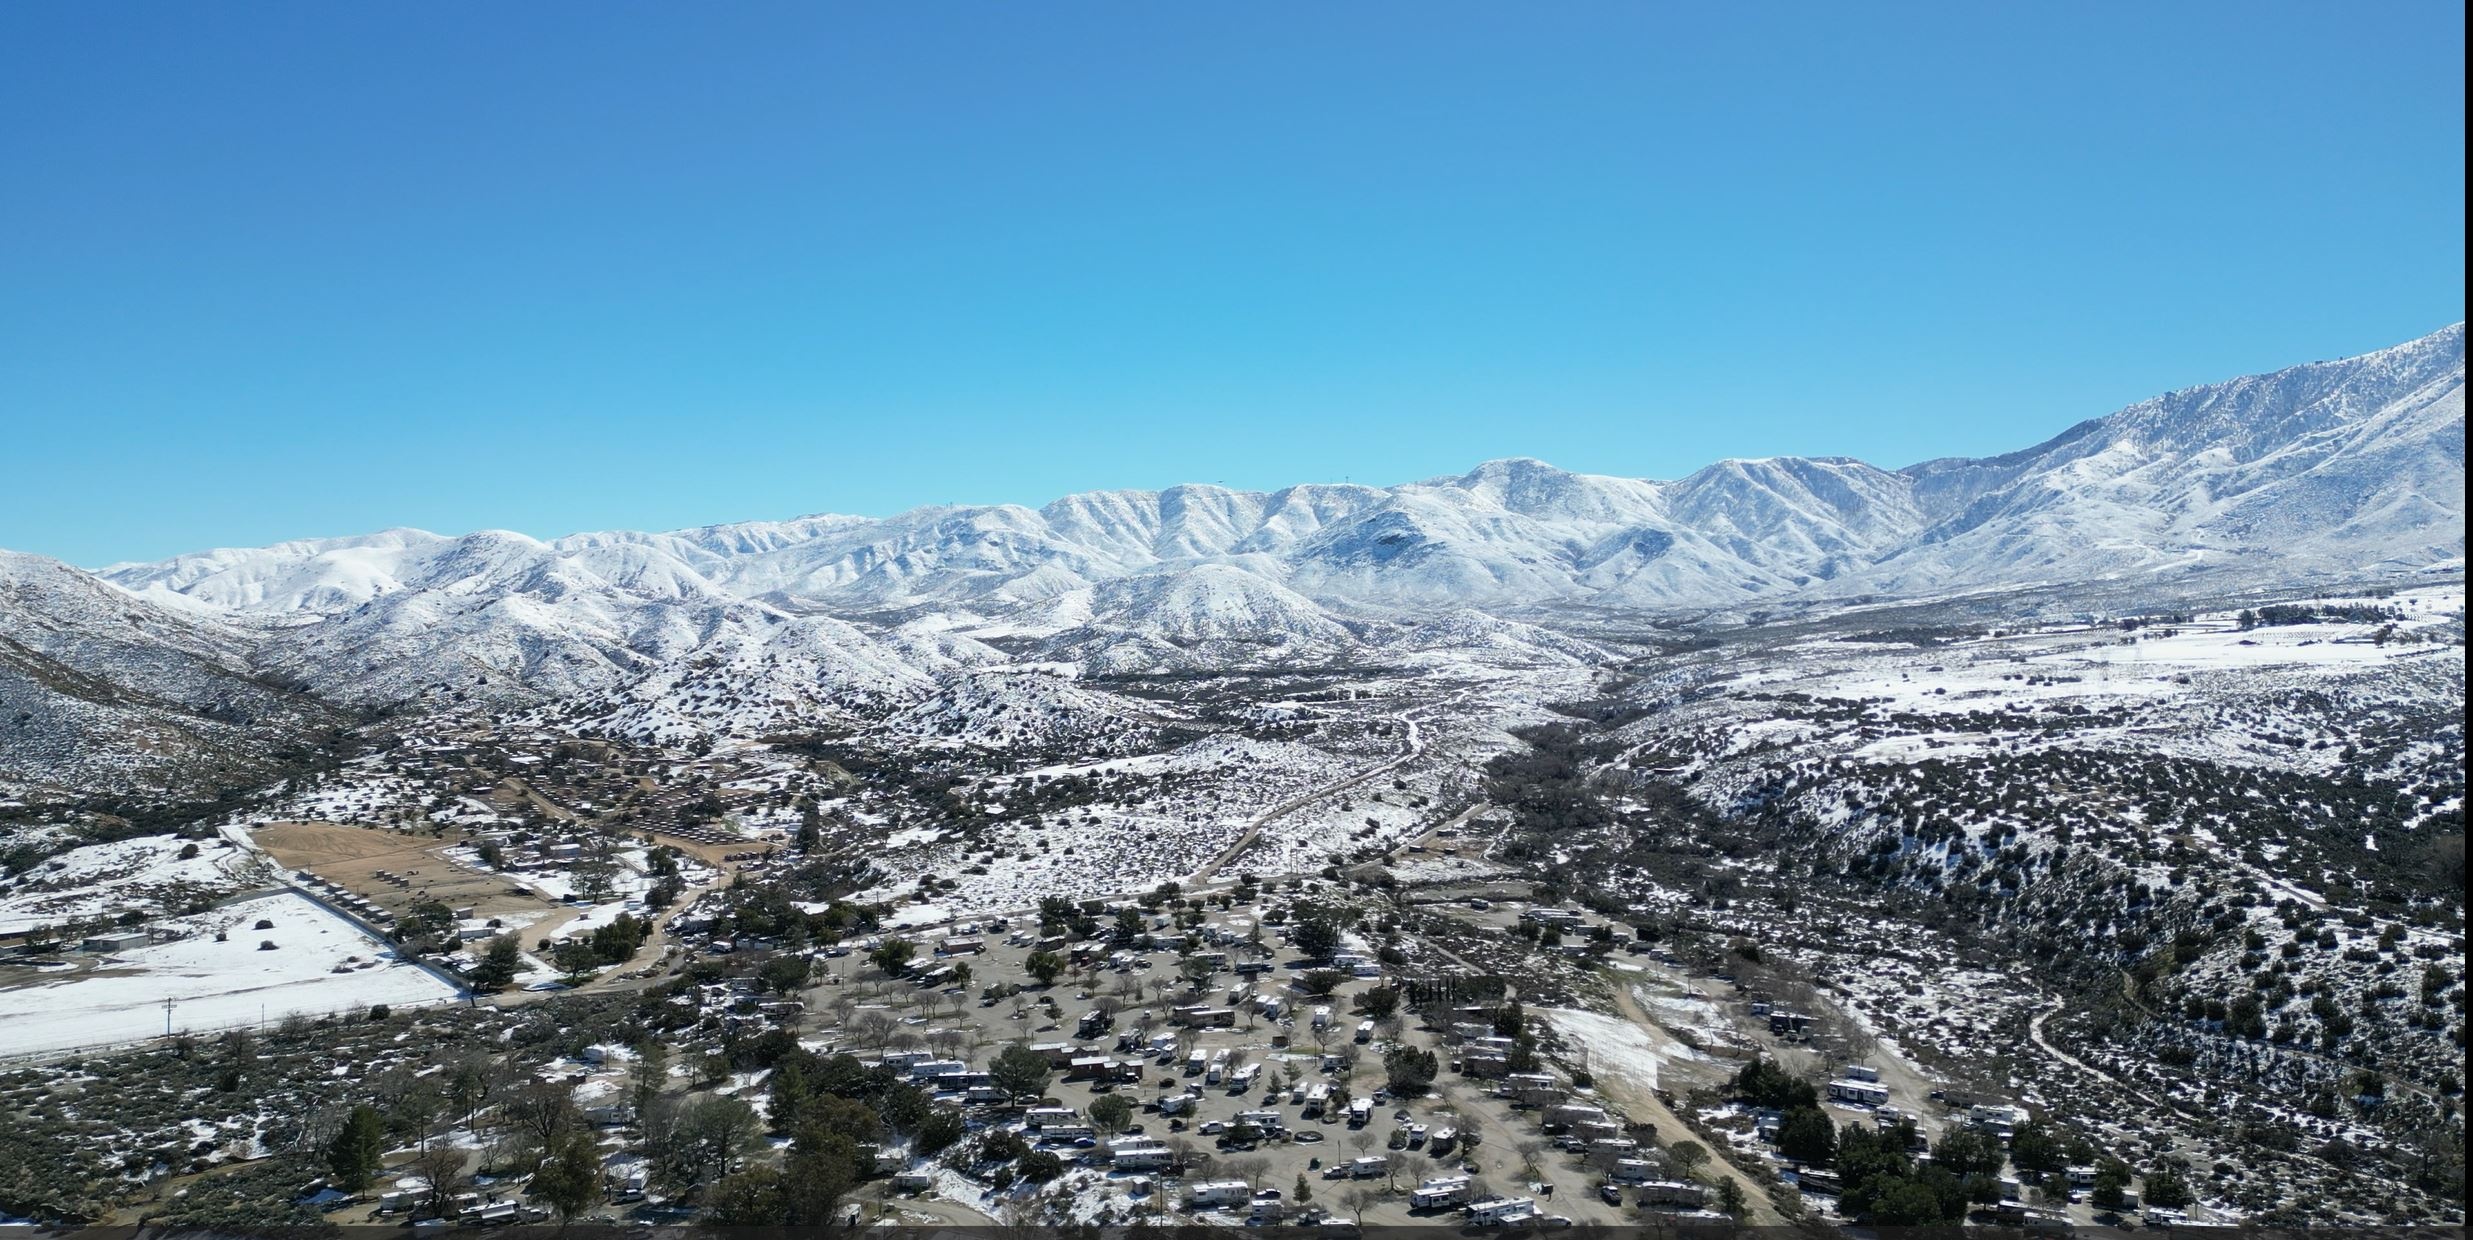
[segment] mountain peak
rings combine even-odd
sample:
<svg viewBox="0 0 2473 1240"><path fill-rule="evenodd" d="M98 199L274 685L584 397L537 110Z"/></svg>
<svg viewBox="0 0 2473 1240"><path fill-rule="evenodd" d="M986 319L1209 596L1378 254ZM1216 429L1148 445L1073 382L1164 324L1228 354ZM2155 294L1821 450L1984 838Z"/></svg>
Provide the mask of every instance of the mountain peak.
<svg viewBox="0 0 2473 1240"><path fill-rule="evenodd" d="M228 613L340 615L379 599L432 591L519 592L536 601L626 596L700 606L713 598L765 599L807 612L1015 603L1072 596L1109 582L1164 573L1219 608L1291 589L1317 605L1414 610L1445 600L1534 605L1584 599L1610 606L1704 606L1858 586L1889 592L2103 576L2194 563L2288 573L2442 561L2462 554L2462 322L2385 350L2164 394L2001 457L1931 461L1893 474L1847 457L1766 456L1725 459L1671 483L1570 471L1528 455L1487 460L1462 473L1389 487L1300 484L1265 494L1207 484L1078 493L1044 505L934 505L882 519L827 516L650 534L580 535L550 543L499 530L451 539L413 530L213 552L106 570L104 577L134 592Z"/></svg>

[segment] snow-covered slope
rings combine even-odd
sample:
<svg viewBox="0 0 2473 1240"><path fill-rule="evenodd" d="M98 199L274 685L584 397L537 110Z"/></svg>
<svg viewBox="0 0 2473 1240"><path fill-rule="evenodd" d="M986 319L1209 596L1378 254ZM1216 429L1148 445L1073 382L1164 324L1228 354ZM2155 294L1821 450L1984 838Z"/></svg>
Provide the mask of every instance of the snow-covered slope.
<svg viewBox="0 0 2473 1240"><path fill-rule="evenodd" d="M344 702L514 700L584 704L606 727L645 736L806 726L838 712L909 709L934 698L939 680L1015 658L1074 663L1103 672L1311 662L1364 652L1438 650L1464 638L1472 654L1518 661L1590 658L1590 648L1502 617L1532 620L1558 606L1681 610L1863 594L1903 596L2192 569L2244 570L2259 576L2404 571L2462 562L2464 332L2461 324L2385 351L2172 393L2072 428L2044 444L1994 459L1929 461L1894 473L1845 458L1730 460L1671 483L1577 474L1524 458L1391 488L1305 485L1267 493L1203 486L1072 495L1043 506L943 506L881 519L823 516L656 533L598 532L546 542L494 530L453 539L411 530L204 553L77 576L105 633L160 632L169 665L148 686L180 685L212 653L216 665L276 674ZM20 600L14 627L42 609Z"/></svg>
<svg viewBox="0 0 2473 1240"><path fill-rule="evenodd" d="M1048 610L1057 617L1086 616L1090 619L1065 629L1041 644L1041 658L1074 661L1107 672L1159 671L1282 662L1325 661L1357 644L1355 635L1309 599L1266 578L1233 565L1213 563L1173 572L1126 578L1055 600Z"/></svg>
<svg viewBox="0 0 2473 1240"><path fill-rule="evenodd" d="M2460 323L2425 338L2367 355L2175 392L2078 426L2033 449L1988 461L1931 461L1904 471L1931 520L1914 547L1889 558L1859 584L1887 589L2033 580L2065 581L2173 566L2254 561L2290 570L2414 569L2463 556L2464 332Z"/></svg>
<svg viewBox="0 0 2473 1240"><path fill-rule="evenodd" d="M143 600L68 565L35 556L0 551L0 793L14 783L89 793L215 785L265 770L270 739L322 721L325 711L265 681L250 668L251 638L200 614Z"/></svg>

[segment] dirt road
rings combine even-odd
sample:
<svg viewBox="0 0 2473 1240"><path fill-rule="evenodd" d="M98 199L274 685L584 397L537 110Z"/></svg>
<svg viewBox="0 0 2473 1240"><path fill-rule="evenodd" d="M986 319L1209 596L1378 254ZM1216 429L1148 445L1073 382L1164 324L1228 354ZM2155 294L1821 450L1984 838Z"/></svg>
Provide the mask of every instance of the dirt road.
<svg viewBox="0 0 2473 1240"><path fill-rule="evenodd" d="M1597 1087L1618 1099L1631 1117L1653 1124L1669 1144L1680 1139L1698 1139L1682 1117L1649 1090L1640 1089L1617 1074L1609 1073L1596 1078ZM1703 1168L1740 1186L1747 1204L1745 1225L1777 1225L1785 1222L1770 1202L1767 1190L1715 1149ZM1628 985L1612 987L1616 1004L1624 1018L1673 1040L1673 1035L1652 1019L1630 994Z"/></svg>
<svg viewBox="0 0 2473 1240"><path fill-rule="evenodd" d="M1385 775L1421 755L1424 748L1423 736L1413 710L1391 717L1405 728L1405 744L1402 754L1374 766L1324 785L1274 806L1249 820L1245 829L1236 840L1191 874L1186 881L1187 887L1208 882L1222 869L1240 857L1256 843L1267 825L1313 803Z"/></svg>

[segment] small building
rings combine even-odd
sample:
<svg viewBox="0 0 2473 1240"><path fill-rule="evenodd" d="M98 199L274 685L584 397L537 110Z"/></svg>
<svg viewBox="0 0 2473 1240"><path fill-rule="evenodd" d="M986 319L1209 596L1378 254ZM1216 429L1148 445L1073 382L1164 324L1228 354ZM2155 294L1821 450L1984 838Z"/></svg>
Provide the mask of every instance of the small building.
<svg viewBox="0 0 2473 1240"><path fill-rule="evenodd" d="M1687 1209L1699 1209L1706 1204L1708 1196L1706 1187L1697 1183L1667 1180L1651 1180L1639 1184L1638 1201L1645 1206Z"/></svg>
<svg viewBox="0 0 2473 1240"><path fill-rule="evenodd" d="M1166 1145L1155 1142L1138 1140L1118 1143L1110 1148L1111 1162L1115 1169L1127 1171L1159 1170L1170 1166L1174 1159L1174 1154Z"/></svg>
<svg viewBox="0 0 2473 1240"><path fill-rule="evenodd" d="M1557 1104L1547 1107L1541 1119L1541 1126L1548 1132L1569 1128L1582 1123L1604 1122L1608 1120L1607 1113L1597 1106L1584 1104Z"/></svg>
<svg viewBox="0 0 2473 1240"><path fill-rule="evenodd" d="M1188 1194L1188 1208L1197 1210L1246 1203L1251 1200L1252 1190L1249 1184L1242 1180L1204 1182L1193 1185Z"/></svg>
<svg viewBox="0 0 2473 1240"><path fill-rule="evenodd" d="M1500 1053L1488 1050L1467 1052L1460 1060L1460 1071L1465 1076L1482 1079L1489 1079L1505 1076L1508 1070L1508 1057Z"/></svg>
<svg viewBox="0 0 2473 1240"><path fill-rule="evenodd" d="M1524 1198L1494 1198L1474 1203L1468 1207L1468 1222L1477 1226L1497 1225L1528 1217L1536 1213L1534 1199Z"/></svg>
<svg viewBox="0 0 2473 1240"><path fill-rule="evenodd" d="M2028 1122L2029 1117L2023 1109L2013 1105L2001 1104L1979 1104L1969 1107L1967 1119L1970 1126L1999 1135L2005 1138L2013 1134L2017 1128Z"/></svg>
<svg viewBox="0 0 2473 1240"><path fill-rule="evenodd" d="M1653 1181L1660 1172L1659 1166L1647 1159L1635 1158L1617 1159L1609 1170L1610 1178L1618 1183L1646 1184Z"/></svg>

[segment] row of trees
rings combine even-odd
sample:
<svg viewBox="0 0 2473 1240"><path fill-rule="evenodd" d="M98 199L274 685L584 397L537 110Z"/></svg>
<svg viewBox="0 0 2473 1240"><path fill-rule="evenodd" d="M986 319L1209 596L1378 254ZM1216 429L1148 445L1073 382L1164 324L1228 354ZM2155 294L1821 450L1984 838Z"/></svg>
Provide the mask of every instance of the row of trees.
<svg viewBox="0 0 2473 1240"><path fill-rule="evenodd" d="M1763 1057L1746 1064L1731 1082L1732 1096L1755 1105L1783 1110L1776 1142L1781 1155L1809 1168L1835 1169L1844 1188L1840 1207L1850 1216L1881 1225L1911 1225L1962 1221L1970 1205L2000 1201L1999 1173L2010 1165L2032 1182L2045 1182L2077 1162L2095 1166L2091 1200L2101 1208L2121 1208L2134 1175L2129 1165L2078 1138L2068 1137L2035 1120L2015 1130L2006 1150L1996 1135L1969 1127L1948 1131L1933 1148L1930 1162L1918 1163L1910 1152L1921 1143L1911 1120L1886 1130L1859 1123L1835 1126L1818 1104L1817 1090ZM2167 1208L2188 1205L2194 1195L2184 1173L2168 1166L2146 1177L2146 1202Z"/></svg>

